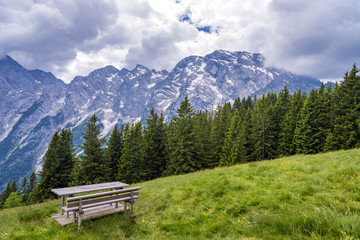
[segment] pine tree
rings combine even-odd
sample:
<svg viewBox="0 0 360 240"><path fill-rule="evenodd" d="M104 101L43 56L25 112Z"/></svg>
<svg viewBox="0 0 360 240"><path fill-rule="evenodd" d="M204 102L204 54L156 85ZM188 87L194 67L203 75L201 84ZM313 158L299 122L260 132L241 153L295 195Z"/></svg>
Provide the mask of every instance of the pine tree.
<svg viewBox="0 0 360 240"><path fill-rule="evenodd" d="M337 146L334 135L335 121L338 117L338 115L339 111L336 111L340 108L339 105L340 97L339 86L337 82L336 81L334 89L331 92L331 97L330 95L331 100L330 102L331 106L329 107L330 109L330 115L328 116L330 124L330 128L327 133L326 140L324 147L324 151L328 151L337 150L339 146Z"/></svg>
<svg viewBox="0 0 360 240"><path fill-rule="evenodd" d="M39 174L40 178L39 182L32 196L32 201L42 201L47 198L56 197L50 190L56 188L64 187L68 186L70 182L70 176L74 166L75 158L73 143L72 138L72 134L70 130L62 129L60 134L56 131L53 136L51 140L48 148L45 154L42 170ZM25 194L25 198L28 196Z"/></svg>
<svg viewBox="0 0 360 240"><path fill-rule="evenodd" d="M292 155L295 154L295 147L293 143L293 142L296 126L300 116L300 112L303 106L303 99L300 89L298 92L294 93L291 99L290 103L290 107L288 111L285 116L284 120L281 125L280 129L279 151L279 155L286 156Z"/></svg>
<svg viewBox="0 0 360 240"><path fill-rule="evenodd" d="M3 195L2 201L4 204L6 200L10 195L12 191L11 187L10 182L8 182L5 188Z"/></svg>
<svg viewBox="0 0 360 240"><path fill-rule="evenodd" d="M196 114L193 120L194 120L195 143L195 149L197 149L197 157L199 160L201 164L201 169L210 168L211 168L215 167L218 163L215 162L213 158L212 149L211 138L210 140L212 125L212 119L211 114L207 111L203 112L200 112Z"/></svg>
<svg viewBox="0 0 360 240"><path fill-rule="evenodd" d="M327 142L331 149L347 149L356 147L360 145L360 126L359 122L360 116L360 76L358 75L359 69L354 65L350 73L346 73L343 81L338 88L335 95L337 103L335 107L335 112L334 127L333 132L331 135L332 140L330 145L329 138Z"/></svg>
<svg viewBox="0 0 360 240"><path fill-rule="evenodd" d="M42 170L39 174L40 176L40 180L38 185L36 189L36 193L32 196L34 200L41 201L44 199L52 197L51 189L56 188L57 182L56 176L57 172L57 166L59 165L60 145L60 138L58 132L56 131L53 136L51 140L48 148L45 154L44 161L42 168Z"/></svg>
<svg viewBox="0 0 360 240"><path fill-rule="evenodd" d="M37 179L35 172L32 172L32 174L30 176L28 184L26 188L28 192L29 195L33 193L37 183L36 181Z"/></svg>
<svg viewBox="0 0 360 240"><path fill-rule="evenodd" d="M242 120L240 116L240 112L236 109L232 118L230 127L226 135L226 139L222 148L222 153L220 161L220 166L228 166L233 165L237 163L244 162L246 161L245 156L246 156L245 141L245 136L244 125Z"/></svg>
<svg viewBox="0 0 360 240"><path fill-rule="evenodd" d="M108 141L109 142L106 151L106 156L108 164L109 170L109 181L114 181L117 179L118 171L118 163L121 157L123 147L124 143L124 135L123 137L124 131L123 133L124 129L123 125L121 128L121 132L120 129L119 131L116 124L115 126L110 137Z"/></svg>
<svg viewBox="0 0 360 240"><path fill-rule="evenodd" d="M288 143L281 141L285 140L281 138L281 134L280 134L283 128L285 123L285 119L287 114L290 109L290 94L288 89L286 85L283 90L279 93L277 100L274 107L274 111L272 117L272 121L274 125L272 129L271 130L273 133L275 137L274 138L274 142L273 146L276 150L276 156L280 155L281 149L284 145Z"/></svg>
<svg viewBox="0 0 360 240"><path fill-rule="evenodd" d="M22 202L25 203L27 202L29 195L27 189L27 185L28 183L27 178L28 177L24 176L21 187L21 193L20 195L22 199Z"/></svg>
<svg viewBox="0 0 360 240"><path fill-rule="evenodd" d="M106 163L105 155L102 146L105 140L100 137L101 132L100 127L98 123L98 119L94 113L87 124L87 128L85 133L83 133L83 137L84 141L81 147L83 150L83 155L80 156L81 160L80 165L75 167L73 175L73 185L84 185L98 183L107 182L108 178L109 169Z"/></svg>
<svg viewBox="0 0 360 240"><path fill-rule="evenodd" d="M168 144L169 162L166 170L164 175L169 175L187 173L196 171L201 169L202 162L197 153L195 141L194 121L193 120L195 114L194 110L186 96L184 101L181 103L180 107L177 112L179 117L173 118L168 131Z"/></svg>
<svg viewBox="0 0 360 240"><path fill-rule="evenodd" d="M70 129L65 129L63 128L60 132L60 150L59 159L57 167L57 174L56 176L58 183L57 187L65 187L69 186L71 182L71 178L70 177L75 165L76 160L75 153L75 149L73 141L73 135Z"/></svg>
<svg viewBox="0 0 360 240"><path fill-rule="evenodd" d="M17 192L18 190L17 185L15 180L13 180L10 188L11 194L13 192Z"/></svg>
<svg viewBox="0 0 360 240"><path fill-rule="evenodd" d="M321 99L319 95L318 91L313 89L307 98L301 111L300 118L297 124L294 137L294 142L296 149L296 153L303 153L308 154L321 152L324 146L326 134L323 130L321 121L323 120L319 119L321 115Z"/></svg>
<svg viewBox="0 0 360 240"><path fill-rule="evenodd" d="M145 157L144 161L147 166L147 170L144 176L144 180L149 180L154 179L160 177L166 168L167 157L166 152L166 135L165 130L164 117L162 113L159 115L155 113L154 109L151 109L149 118L146 119L146 127L144 132L145 148Z"/></svg>
<svg viewBox="0 0 360 240"><path fill-rule="evenodd" d="M145 154L145 148L142 125L138 122L131 125L130 129L126 130L125 139L122 154L118 166L118 179L123 182L130 183L140 182L140 181L144 180L144 175L147 175L148 169L144 162Z"/></svg>
<svg viewBox="0 0 360 240"><path fill-rule="evenodd" d="M275 144L274 140L275 136L272 130L274 125L271 118L274 113L274 108L272 105L272 97L274 96L268 94L267 96L263 95L262 98L258 99L255 104L252 116L252 139L254 146L254 150L252 158L254 160L262 160L274 158L276 155L276 149L274 149Z"/></svg>
<svg viewBox="0 0 360 240"><path fill-rule="evenodd" d="M230 103L226 103L222 108L220 105L217 108L213 121L213 126L211 132L210 139L211 139L213 159L214 163L216 163L215 166L219 165L222 152L222 147L224 144L226 136L226 134L230 126L232 114L231 105Z"/></svg>
<svg viewBox="0 0 360 240"><path fill-rule="evenodd" d="M254 151L255 141L255 136L252 135L253 128L253 124L252 122L253 120L252 115L253 109L252 111L249 107L246 111L245 116L243 121L244 123L244 127L245 143L245 147L246 151L245 158L247 162L254 161L256 161L254 154L253 156Z"/></svg>

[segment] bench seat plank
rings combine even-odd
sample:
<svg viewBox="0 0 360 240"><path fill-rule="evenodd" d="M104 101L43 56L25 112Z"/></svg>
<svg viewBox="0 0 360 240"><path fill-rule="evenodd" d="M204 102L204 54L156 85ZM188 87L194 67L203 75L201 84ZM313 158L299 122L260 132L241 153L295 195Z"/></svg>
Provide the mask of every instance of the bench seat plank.
<svg viewBox="0 0 360 240"><path fill-rule="evenodd" d="M69 202L76 201L82 199L94 198L108 195L113 194L117 194L125 192L137 191L141 188L139 187L136 187L132 188L118 190L110 191L98 193L86 195L74 197L70 197L66 200Z"/></svg>
<svg viewBox="0 0 360 240"><path fill-rule="evenodd" d="M93 203L85 205L82 205L82 209L88 208L96 206L104 205L118 202L123 201L128 201L132 199L136 199L139 197L137 196L133 196L133 198L128 197L115 199L106 201L100 201ZM63 207L63 210L66 211L77 211L79 210L79 206L75 206L73 207Z"/></svg>
<svg viewBox="0 0 360 240"><path fill-rule="evenodd" d="M87 200L82 201L82 203L83 207L89 204L106 201L113 200L130 197L131 195L131 193L127 193L127 194L116 195L108 194L111 196L100 198L98 198ZM69 201L66 207L70 208L73 207L74 207L79 205L79 201L71 201L69 204ZM135 192L134 191L133 196L138 196L139 194L139 192ZM120 201L122 201L121 199Z"/></svg>

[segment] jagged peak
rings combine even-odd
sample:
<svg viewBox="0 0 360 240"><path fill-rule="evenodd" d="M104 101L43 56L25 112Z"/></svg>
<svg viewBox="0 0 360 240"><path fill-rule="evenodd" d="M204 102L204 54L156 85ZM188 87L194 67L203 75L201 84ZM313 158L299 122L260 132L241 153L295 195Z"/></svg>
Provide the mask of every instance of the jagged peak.
<svg viewBox="0 0 360 240"><path fill-rule="evenodd" d="M119 72L119 70L113 66L112 65L108 65L102 68L97 69L91 72L88 76L91 77L105 76Z"/></svg>
<svg viewBox="0 0 360 240"><path fill-rule="evenodd" d="M189 63L194 62L192 63L196 62L195 63L199 61L203 61L204 57L194 55L186 57L179 61L177 65L176 64L175 68L182 68L186 67Z"/></svg>
<svg viewBox="0 0 360 240"><path fill-rule="evenodd" d="M0 69L5 68L10 68L19 70L20 69L26 71L27 71L24 67L12 58L9 56L8 55L4 56L4 57L0 59Z"/></svg>

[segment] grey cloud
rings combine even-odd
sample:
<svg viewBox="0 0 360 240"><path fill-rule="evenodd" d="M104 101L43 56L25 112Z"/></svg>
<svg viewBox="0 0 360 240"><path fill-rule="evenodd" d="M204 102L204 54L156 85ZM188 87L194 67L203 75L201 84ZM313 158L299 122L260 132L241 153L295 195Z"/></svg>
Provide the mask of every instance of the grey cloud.
<svg viewBox="0 0 360 240"><path fill-rule="evenodd" d="M197 29L187 28L182 28L177 24L173 24L169 27L156 32L147 31L143 34L140 45L137 45L130 48L125 60L127 67L131 68L138 64L142 64L148 67L153 68L160 70L159 67L169 69L174 66L173 64L177 61L179 61L182 54L179 49L176 45L177 42L185 41L191 39L195 37L197 33Z"/></svg>
<svg viewBox="0 0 360 240"><path fill-rule="evenodd" d="M275 20L275 27L273 31L272 36L269 40L271 43L265 51L265 55L269 58L269 63L273 65L280 65L298 73L304 73L312 75L319 78L341 78L346 70L350 68L355 62L360 60L360 2L356 0L339 1L335 0L321 0L317 1L309 0L297 0L293 1L277 0L273 0L270 5L269 8Z"/></svg>
<svg viewBox="0 0 360 240"><path fill-rule="evenodd" d="M35 1L26 7L4 6L0 11L9 17L2 20L0 24L0 46L2 52L6 54L16 55L19 57L26 56L32 59L33 66L26 66L31 67L40 66L48 70L55 64L62 64L75 57L77 48L80 48L83 43L97 37L99 31L112 23L111 20L117 15L115 4L109 1L83 0L75 1ZM32 63L28 59L27 62Z"/></svg>

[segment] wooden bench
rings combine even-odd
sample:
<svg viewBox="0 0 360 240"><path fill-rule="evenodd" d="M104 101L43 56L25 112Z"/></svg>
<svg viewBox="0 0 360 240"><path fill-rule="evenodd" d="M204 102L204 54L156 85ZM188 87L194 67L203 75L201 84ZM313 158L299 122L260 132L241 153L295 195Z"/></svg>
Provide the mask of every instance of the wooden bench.
<svg viewBox="0 0 360 240"><path fill-rule="evenodd" d="M74 223L76 220L76 216L78 219L78 228L80 228L81 222L84 215L86 209L91 210L91 214L86 215L86 219L100 216L107 215L107 212L111 213L115 211L108 211L107 206L112 206L116 209L120 208L119 207L119 202L124 202L123 210L127 210L127 203L130 203L130 213L133 217L133 205L139 194L140 187L135 187L133 188L124 189L91 194L67 198L66 205L61 210L65 212L67 219L72 211Z"/></svg>

